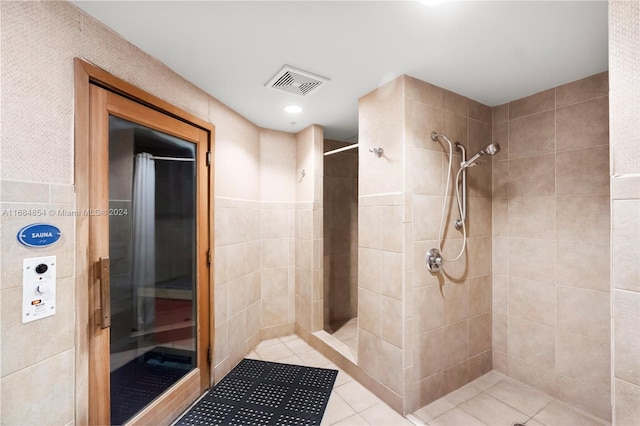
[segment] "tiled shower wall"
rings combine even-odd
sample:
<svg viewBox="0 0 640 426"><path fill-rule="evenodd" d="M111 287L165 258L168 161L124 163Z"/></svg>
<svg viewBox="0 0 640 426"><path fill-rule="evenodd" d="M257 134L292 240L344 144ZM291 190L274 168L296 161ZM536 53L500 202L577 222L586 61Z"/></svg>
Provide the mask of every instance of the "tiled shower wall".
<svg viewBox="0 0 640 426"><path fill-rule="evenodd" d="M493 363L495 368L602 418L611 418L610 387L609 181L608 74L603 73L548 90L493 108L493 140L503 146L493 163Z"/></svg>
<svg viewBox="0 0 640 426"><path fill-rule="evenodd" d="M640 73L640 1L609 1L609 34L610 94L612 173L612 235L613 357L614 361L612 383L613 387L614 423L619 426L636 424L640 418L640 335L639 329L640 319L640 122L640 82L637 77Z"/></svg>
<svg viewBox="0 0 640 426"><path fill-rule="evenodd" d="M462 232L454 228L453 223L458 217L454 181L461 157L454 147L453 170L449 192L445 194L449 157L448 144L441 138L437 143L431 139L431 132L443 133L454 143L458 140L466 149L468 158L491 141L491 109L465 97L410 77L405 77L404 115L405 125L405 156L407 163L405 174L405 297L404 301L405 345L405 407L411 412L460 387L490 370L492 366L491 345L491 157L484 157L481 165L467 169L468 192L467 215L467 250L459 260L444 263L444 274L431 274L424 263L426 251L437 247L443 200L446 200L445 230L441 253L451 260L459 252L462 242Z"/></svg>
<svg viewBox="0 0 640 426"><path fill-rule="evenodd" d="M359 172L359 340L358 363L368 376L373 389L399 411L411 412L470 381L491 369L491 161L469 170L468 236L466 253L459 261L446 263L444 275L429 274L424 261L425 253L437 244L442 202L447 199L447 210L444 252L450 259L461 245L463 235L451 226L454 216L452 212L453 186L444 195L448 156L442 143L430 140L431 131L443 132L453 141L459 141L472 153L491 141L491 109L462 96L407 76L402 76L360 99ZM384 155L378 158L368 150L377 147L384 148ZM459 166L460 157L454 153L454 174Z"/></svg>

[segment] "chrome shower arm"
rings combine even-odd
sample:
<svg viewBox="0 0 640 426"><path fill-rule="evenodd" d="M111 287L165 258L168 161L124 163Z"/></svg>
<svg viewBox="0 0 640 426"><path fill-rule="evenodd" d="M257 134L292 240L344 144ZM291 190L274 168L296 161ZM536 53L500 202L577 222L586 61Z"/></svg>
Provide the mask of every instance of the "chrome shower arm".
<svg viewBox="0 0 640 426"><path fill-rule="evenodd" d="M466 174L467 172L466 167L462 166L466 163L466 151L463 145L458 142L455 142L456 150L461 151L461 167L464 169L461 171L462 177L462 198L460 207L462 212L460 219L456 220L455 225L455 229L460 229L466 219L467 191L467 179Z"/></svg>

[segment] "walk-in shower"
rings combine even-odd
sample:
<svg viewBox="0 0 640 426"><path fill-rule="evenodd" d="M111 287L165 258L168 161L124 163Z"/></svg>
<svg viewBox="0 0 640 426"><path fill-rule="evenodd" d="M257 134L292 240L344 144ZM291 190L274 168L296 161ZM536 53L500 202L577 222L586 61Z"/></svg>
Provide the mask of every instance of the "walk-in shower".
<svg viewBox="0 0 640 426"><path fill-rule="evenodd" d="M460 217L456 220L455 225L456 229L461 229L463 234L463 241L459 253L454 258L450 259L445 258L442 254L442 243L444 235L444 223L446 215L446 209L447 197L451 180L453 160L453 145L446 135L441 133L431 132L431 138L435 143L441 138L448 143L449 149L449 156L447 178L443 200L441 217L437 248L433 248L427 252L426 259L426 263L430 271L434 273L439 273L442 271L443 261L452 262L457 261L464 253L466 246L467 234L465 222L466 222L467 208L466 204L467 198L467 180L466 178L467 168L478 165L479 158L485 155L494 155L500 151L500 145L496 143L491 143L482 148L470 158L466 160L466 150L462 144L455 142L456 150L461 152L461 161L460 166L455 178L455 190L457 206ZM462 194L460 194L460 186L462 189ZM462 176L461 186L459 183Z"/></svg>

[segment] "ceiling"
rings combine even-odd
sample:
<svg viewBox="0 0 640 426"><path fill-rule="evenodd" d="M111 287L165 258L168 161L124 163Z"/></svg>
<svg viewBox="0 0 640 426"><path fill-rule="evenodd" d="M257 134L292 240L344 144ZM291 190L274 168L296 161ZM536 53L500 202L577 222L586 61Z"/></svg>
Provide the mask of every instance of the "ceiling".
<svg viewBox="0 0 640 426"><path fill-rule="evenodd" d="M494 106L608 69L607 1L455 1L429 7L417 1L193 1L73 1L76 5L182 76L261 127L296 133L311 124L323 125L325 137L342 140L355 140L357 136L357 102L359 98L399 75L407 74L463 95L487 105ZM263 87L285 64L330 78L330 82L316 92L304 97ZM282 108L292 104L300 105L304 110L297 114L285 113Z"/></svg>

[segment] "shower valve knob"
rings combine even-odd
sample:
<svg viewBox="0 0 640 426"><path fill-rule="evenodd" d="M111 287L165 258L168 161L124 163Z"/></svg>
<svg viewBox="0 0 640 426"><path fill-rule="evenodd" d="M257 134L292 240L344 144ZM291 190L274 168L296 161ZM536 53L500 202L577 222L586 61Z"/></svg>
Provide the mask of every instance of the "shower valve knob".
<svg viewBox="0 0 640 426"><path fill-rule="evenodd" d="M438 249L433 248L427 252L425 261L430 272L435 273L440 273L442 270L442 264L443 260L441 255Z"/></svg>

